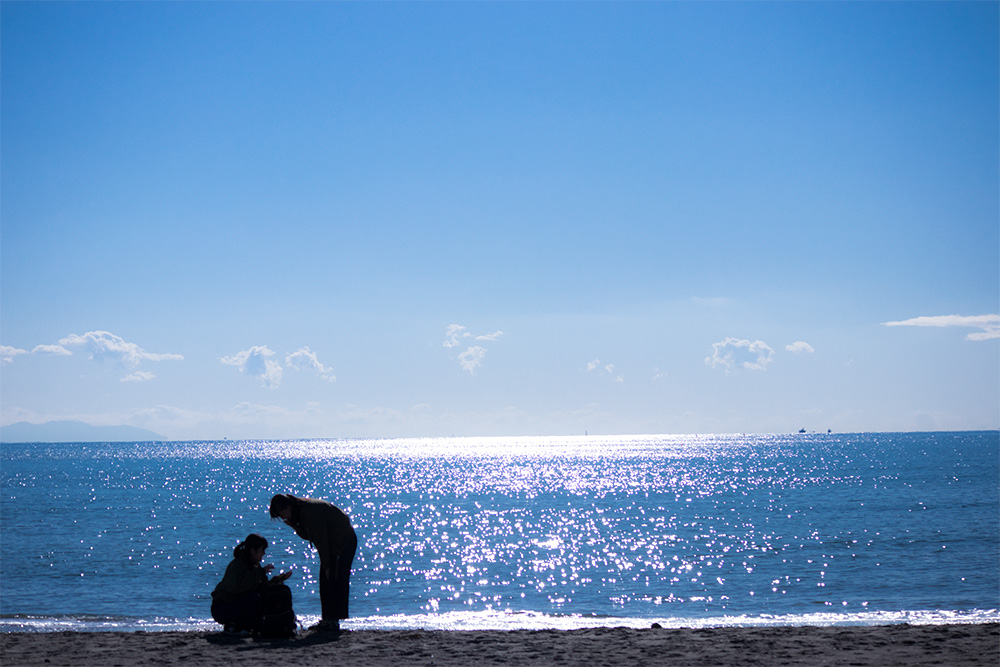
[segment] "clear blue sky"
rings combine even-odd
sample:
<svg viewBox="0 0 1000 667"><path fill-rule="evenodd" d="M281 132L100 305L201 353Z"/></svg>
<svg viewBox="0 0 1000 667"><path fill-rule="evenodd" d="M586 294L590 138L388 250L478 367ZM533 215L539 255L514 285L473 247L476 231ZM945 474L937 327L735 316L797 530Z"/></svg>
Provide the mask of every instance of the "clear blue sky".
<svg viewBox="0 0 1000 667"><path fill-rule="evenodd" d="M442 435L490 435L985 429L1000 427L1000 61L998 3L29 3L2 3L2 225L0 229L0 424L67 419L147 428L174 439Z"/></svg>

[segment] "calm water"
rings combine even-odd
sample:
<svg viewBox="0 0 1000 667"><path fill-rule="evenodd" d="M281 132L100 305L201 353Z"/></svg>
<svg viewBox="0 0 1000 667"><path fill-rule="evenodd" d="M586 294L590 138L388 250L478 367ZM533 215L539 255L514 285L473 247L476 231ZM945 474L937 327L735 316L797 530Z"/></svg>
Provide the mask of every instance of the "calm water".
<svg viewBox="0 0 1000 667"><path fill-rule="evenodd" d="M661 624L671 626L979 621L997 620L1000 596L1000 433L963 433L752 436L683 436L73 444L0 445L0 630L210 628L210 595L230 559L232 547L252 531L271 541L266 560L281 569L296 568L292 584L297 612L308 622L318 617L317 560L308 544L267 515L268 500L277 491L324 498L347 510L358 530L360 543L352 584L352 627L499 628Z"/></svg>

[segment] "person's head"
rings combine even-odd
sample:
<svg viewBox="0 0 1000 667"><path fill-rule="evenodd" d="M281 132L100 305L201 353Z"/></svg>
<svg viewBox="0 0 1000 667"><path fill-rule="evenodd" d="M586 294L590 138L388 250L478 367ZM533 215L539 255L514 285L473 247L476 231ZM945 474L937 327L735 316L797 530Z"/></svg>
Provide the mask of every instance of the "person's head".
<svg viewBox="0 0 1000 667"><path fill-rule="evenodd" d="M257 534L250 534L244 541L237 545L234 551L234 558L240 559L251 565L255 565L260 563L268 546L267 540L263 537Z"/></svg>
<svg viewBox="0 0 1000 667"><path fill-rule="evenodd" d="M295 497L289 494L278 494L273 497L270 504L270 515L272 519L280 518L286 523L291 522L297 506Z"/></svg>

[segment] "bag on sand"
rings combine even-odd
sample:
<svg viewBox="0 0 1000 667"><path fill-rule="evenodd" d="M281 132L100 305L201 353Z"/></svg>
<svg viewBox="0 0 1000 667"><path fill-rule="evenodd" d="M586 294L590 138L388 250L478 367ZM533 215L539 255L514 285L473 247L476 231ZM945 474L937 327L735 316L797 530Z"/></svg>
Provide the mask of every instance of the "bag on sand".
<svg viewBox="0 0 1000 667"><path fill-rule="evenodd" d="M288 638L294 636L297 628L297 621L292 604L292 594L290 588L283 583L272 583L266 586L262 594L263 610L263 616L258 636L265 638Z"/></svg>

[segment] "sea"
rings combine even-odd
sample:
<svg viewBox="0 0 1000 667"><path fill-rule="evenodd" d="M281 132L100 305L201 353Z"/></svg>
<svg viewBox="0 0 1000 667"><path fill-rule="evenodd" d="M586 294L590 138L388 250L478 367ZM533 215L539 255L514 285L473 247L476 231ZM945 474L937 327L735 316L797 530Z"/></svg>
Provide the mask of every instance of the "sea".
<svg viewBox="0 0 1000 667"><path fill-rule="evenodd" d="M236 545L251 532L270 541L265 560L279 571L290 570L295 609L304 626L319 619L318 559L311 545L267 513L271 495L285 493L328 500L348 512L360 538L352 578L349 629L564 629L598 627L687 627L983 623L1000 621L1000 432L968 432L747 435L689 435L0 444L0 632L217 630L210 616L211 592L221 578Z"/></svg>

